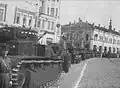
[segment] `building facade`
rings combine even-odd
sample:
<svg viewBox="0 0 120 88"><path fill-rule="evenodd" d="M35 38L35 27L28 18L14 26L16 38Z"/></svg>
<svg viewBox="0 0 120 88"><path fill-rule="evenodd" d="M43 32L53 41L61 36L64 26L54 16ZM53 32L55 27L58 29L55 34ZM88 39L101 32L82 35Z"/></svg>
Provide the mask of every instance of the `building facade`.
<svg viewBox="0 0 120 88"><path fill-rule="evenodd" d="M120 53L120 33L116 31L114 30L116 29L112 29L112 25L111 22L113 21L110 20L109 28L108 29L103 27L97 26L95 26L93 34L92 38L93 36L92 45L93 45L92 48L98 51L103 52L108 52L108 51L112 53Z"/></svg>
<svg viewBox="0 0 120 88"><path fill-rule="evenodd" d="M54 43L59 42L56 40L58 40L61 33L60 28L60 26L58 27L55 25L60 25L59 21L60 4L60 0L35 0L37 1L33 0L24 0L20 1L13 1L15 2L10 1L6 1L0 2L0 23L5 23L9 25L20 26L30 28L30 29L38 31L39 36L42 32L47 31L47 34L38 42L41 44L46 44L47 41L56 42Z"/></svg>
<svg viewBox="0 0 120 88"><path fill-rule="evenodd" d="M30 5L25 1L16 1L12 2L8 1L2 1L4 2L0 2L2 5L3 3L7 6L5 8L7 9L1 9L4 10L4 20L0 22L5 22L6 24L11 25L21 26L30 27L34 29L36 14L37 10L36 12L36 7L32 5Z"/></svg>
<svg viewBox="0 0 120 88"><path fill-rule="evenodd" d="M80 20L79 18L79 22L75 23L70 23L67 25L62 26L61 29L62 33L66 35L69 43L70 41L74 47L77 48L91 48L90 44L91 46L91 39L93 31L93 27L86 22L82 22L81 18Z"/></svg>
<svg viewBox="0 0 120 88"><path fill-rule="evenodd" d="M116 32L115 29L112 29L112 22L110 19L109 28L101 27L100 26L100 25L97 26L93 24L86 22L88 21L84 22L81 22L83 21L79 19L79 22L71 24L70 22L68 25L66 25L62 26L62 33L64 33L67 37L68 41L72 43L74 47L79 48L85 48L96 51L102 52L106 52L110 51L112 53L119 53L120 51L120 33Z"/></svg>
<svg viewBox="0 0 120 88"><path fill-rule="evenodd" d="M40 41L41 44L46 44L47 41L51 42L56 43L59 41L59 38L61 34L60 21L59 23L60 13L60 0L42 0L41 3L40 11L38 20L37 24L38 30L39 28L39 33L41 33L41 31L46 31L48 32Z"/></svg>

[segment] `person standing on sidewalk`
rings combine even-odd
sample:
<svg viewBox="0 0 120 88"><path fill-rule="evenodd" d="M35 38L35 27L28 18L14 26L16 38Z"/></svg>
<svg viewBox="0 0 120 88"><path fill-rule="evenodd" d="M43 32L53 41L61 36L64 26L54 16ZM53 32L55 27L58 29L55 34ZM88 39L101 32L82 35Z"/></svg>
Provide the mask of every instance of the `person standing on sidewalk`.
<svg viewBox="0 0 120 88"><path fill-rule="evenodd" d="M0 43L0 88L9 88L10 84L11 70L11 64L10 57L9 59L7 55L9 50L7 45L4 43Z"/></svg>
<svg viewBox="0 0 120 88"><path fill-rule="evenodd" d="M109 60L110 58L110 51L108 51L107 56Z"/></svg>

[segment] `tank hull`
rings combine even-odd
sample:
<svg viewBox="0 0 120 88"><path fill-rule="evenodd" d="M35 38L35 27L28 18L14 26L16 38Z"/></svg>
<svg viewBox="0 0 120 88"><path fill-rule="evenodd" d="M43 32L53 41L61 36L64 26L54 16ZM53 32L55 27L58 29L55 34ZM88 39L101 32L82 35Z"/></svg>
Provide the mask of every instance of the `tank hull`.
<svg viewBox="0 0 120 88"><path fill-rule="evenodd" d="M16 62L17 64L14 65L13 68L14 69L13 72L14 75L12 81L13 79L13 87L16 88L20 87L25 88L41 88L39 87L45 88L50 86L54 84L59 78L62 72L62 66L63 60L61 59L54 59L56 58L52 59L43 57L27 57L25 59L25 57L20 60L15 60L19 62ZM16 73L16 78L15 76ZM16 61L12 61L14 62ZM16 72L15 70L16 68Z"/></svg>

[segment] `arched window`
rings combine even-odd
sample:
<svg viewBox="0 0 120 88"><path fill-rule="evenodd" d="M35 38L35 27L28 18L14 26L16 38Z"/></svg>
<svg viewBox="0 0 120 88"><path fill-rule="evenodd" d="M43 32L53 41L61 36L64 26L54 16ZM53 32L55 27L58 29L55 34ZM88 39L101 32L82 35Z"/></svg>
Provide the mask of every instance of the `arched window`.
<svg viewBox="0 0 120 88"><path fill-rule="evenodd" d="M95 34L94 36L94 40L97 41L98 35L99 34Z"/></svg>
<svg viewBox="0 0 120 88"><path fill-rule="evenodd" d="M111 52L111 47L109 47L109 52Z"/></svg>
<svg viewBox="0 0 120 88"><path fill-rule="evenodd" d="M102 52L102 46L99 46L99 52Z"/></svg>
<svg viewBox="0 0 120 88"><path fill-rule="evenodd" d="M20 13L17 13L16 19L16 23L19 24L20 22Z"/></svg>
<svg viewBox="0 0 120 88"><path fill-rule="evenodd" d="M104 47L104 52L107 52L107 47Z"/></svg>
<svg viewBox="0 0 120 88"><path fill-rule="evenodd" d="M29 21L29 26L33 25L32 24L32 16L30 16Z"/></svg>
<svg viewBox="0 0 120 88"><path fill-rule="evenodd" d="M114 47L113 48L113 53L115 53L115 51L116 51Z"/></svg>
<svg viewBox="0 0 120 88"><path fill-rule="evenodd" d="M23 20L23 26L27 25L26 24L26 17L28 16L24 15Z"/></svg>

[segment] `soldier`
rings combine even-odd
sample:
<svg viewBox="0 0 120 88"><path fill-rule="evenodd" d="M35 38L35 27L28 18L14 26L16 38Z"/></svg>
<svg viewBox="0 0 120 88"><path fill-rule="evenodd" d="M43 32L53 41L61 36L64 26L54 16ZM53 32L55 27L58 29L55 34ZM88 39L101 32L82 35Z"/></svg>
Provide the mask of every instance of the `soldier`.
<svg viewBox="0 0 120 88"><path fill-rule="evenodd" d="M45 49L45 55L46 57L50 57L50 59L53 55L54 57L54 52L51 46L51 44L48 40L47 45Z"/></svg>
<svg viewBox="0 0 120 88"><path fill-rule="evenodd" d="M64 59L63 68L63 69L65 72L66 74L69 70L69 67L71 67L71 58L70 54L67 49L66 38L65 36L61 36L59 43L60 47L61 50L60 50L62 58Z"/></svg>
<svg viewBox="0 0 120 88"><path fill-rule="evenodd" d="M4 43L0 43L0 88L9 88L10 82L10 75L11 71L10 73L11 69L11 64L10 66L11 63L10 58L7 57L8 51L8 46Z"/></svg>

